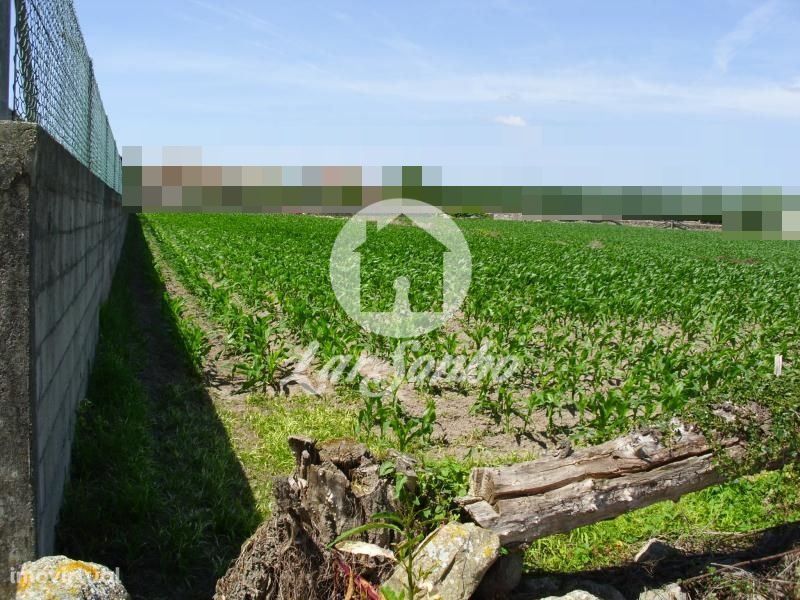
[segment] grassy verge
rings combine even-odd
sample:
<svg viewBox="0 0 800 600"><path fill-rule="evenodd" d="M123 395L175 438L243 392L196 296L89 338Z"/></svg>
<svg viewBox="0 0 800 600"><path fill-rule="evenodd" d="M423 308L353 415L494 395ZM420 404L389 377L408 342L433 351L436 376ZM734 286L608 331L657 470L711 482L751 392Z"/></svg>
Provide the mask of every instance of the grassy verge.
<svg viewBox="0 0 800 600"><path fill-rule="evenodd" d="M92 560L120 569L122 578L134 598L184 598L211 597L214 584L259 520L249 485L231 445L226 431L193 371L193 357L186 354L186 344L176 343L182 330L173 313L161 304L163 293L136 220L132 218L123 254L109 298L101 311L101 334L87 397L79 408L72 462L71 480L67 490L58 533L59 551L78 559Z"/></svg>

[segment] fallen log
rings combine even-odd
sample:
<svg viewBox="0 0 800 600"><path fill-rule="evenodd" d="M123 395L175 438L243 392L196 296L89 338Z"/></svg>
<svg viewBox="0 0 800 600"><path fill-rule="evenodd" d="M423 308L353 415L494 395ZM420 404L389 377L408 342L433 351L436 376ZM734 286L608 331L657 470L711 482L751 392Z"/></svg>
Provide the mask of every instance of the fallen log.
<svg viewBox="0 0 800 600"><path fill-rule="evenodd" d="M724 481L725 476L720 470L711 445L700 432L678 424L668 438L657 432L638 432L592 447L578 450L563 459L550 457L509 466L474 468L471 474L469 495L458 501L471 520L481 526L496 532L505 546L531 542L536 539L615 517L628 511L666 500L675 500L683 495ZM738 438L729 438L718 445L733 461L745 455L745 446Z"/></svg>
<svg viewBox="0 0 800 600"><path fill-rule="evenodd" d="M657 433L636 433L612 440L600 445L578 450L563 458L546 457L535 461L515 464L507 467L481 467L471 470L470 494L484 498L489 504L501 499L540 494L587 478L606 479L648 470L658 466L710 453L711 449L703 434L682 428L677 430L677 438L672 445L665 446ZM735 444L737 440L730 440L722 444L728 446Z"/></svg>

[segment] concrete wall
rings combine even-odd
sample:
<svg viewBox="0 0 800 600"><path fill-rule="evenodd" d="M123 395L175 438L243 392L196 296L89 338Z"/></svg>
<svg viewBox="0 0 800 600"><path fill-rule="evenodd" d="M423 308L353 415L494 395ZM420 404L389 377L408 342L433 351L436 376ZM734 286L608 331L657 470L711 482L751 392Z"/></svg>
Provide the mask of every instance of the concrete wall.
<svg viewBox="0 0 800 600"><path fill-rule="evenodd" d="M34 555L52 553L55 528L69 466L76 407L85 394L98 334L99 306L108 293L123 242L126 220L120 197L35 124L0 121L0 302L0 474L0 581L9 579L3 573Z"/></svg>

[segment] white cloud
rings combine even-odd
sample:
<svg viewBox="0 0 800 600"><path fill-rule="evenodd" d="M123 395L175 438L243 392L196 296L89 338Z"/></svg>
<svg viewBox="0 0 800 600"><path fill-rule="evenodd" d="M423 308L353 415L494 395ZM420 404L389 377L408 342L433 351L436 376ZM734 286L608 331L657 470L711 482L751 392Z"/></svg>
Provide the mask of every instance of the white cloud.
<svg viewBox="0 0 800 600"><path fill-rule="evenodd" d="M444 78L422 79L316 80L317 85L330 85L341 90L367 95L396 97L411 101L453 103L495 103L511 95L523 106L559 106L583 107L619 112L714 114L726 112L752 114L777 117L800 118L800 104L795 93L783 82L770 82L724 85L699 82L673 82L591 73L572 72L541 76L522 74L468 74Z"/></svg>
<svg viewBox="0 0 800 600"><path fill-rule="evenodd" d="M739 50L751 42L754 37L766 30L778 13L778 0L768 0L755 8L743 17L732 30L718 40L714 50L714 61L716 66L720 71L725 72L734 56Z"/></svg>
<svg viewBox="0 0 800 600"><path fill-rule="evenodd" d="M539 107L567 107L628 113L745 114L783 118L800 119L800 79L750 81L739 83L723 83L699 80L667 80L620 75L594 70L563 70L547 74L464 72L447 74L419 71L413 75L387 77L379 73L356 75L347 65L321 66L305 62L249 58L244 61L234 56L194 53L176 54L153 48L149 50L117 51L103 56L101 64L104 72L137 73L143 78L139 85L157 85L146 83L158 75L173 77L182 73L205 76L206 80L215 82L222 98L263 96L272 97L275 91L290 95L299 89L317 94L350 94L379 99L392 98L415 103L437 103L461 106L482 104L491 107L503 106L510 97L521 110ZM491 120L507 126L525 127L526 123L522 116L502 114Z"/></svg>
<svg viewBox="0 0 800 600"><path fill-rule="evenodd" d="M516 115L501 115L493 118L493 121L500 124L513 127L523 127L527 126L527 123L523 117Z"/></svg>

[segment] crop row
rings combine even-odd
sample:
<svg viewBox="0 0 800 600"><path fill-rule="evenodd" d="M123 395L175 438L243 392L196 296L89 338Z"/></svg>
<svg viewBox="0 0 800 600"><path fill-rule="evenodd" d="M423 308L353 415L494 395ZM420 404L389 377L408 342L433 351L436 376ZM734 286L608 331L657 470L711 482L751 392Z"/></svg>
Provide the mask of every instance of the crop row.
<svg viewBox="0 0 800 600"><path fill-rule="evenodd" d="M690 400L751 391L772 374L773 355L782 354L789 369L800 345L800 251L795 243L729 240L716 233L570 224L459 220L474 259L471 289L456 319L405 348L406 365L425 355L461 354L469 360L484 346L494 354L517 356L520 365L511 379L500 385L488 379L456 388L475 397L475 408L509 424L511 415L525 423L541 410L553 421L567 410L579 423L600 438L630 426L631 422L677 412ZM186 286L205 303L213 319L228 331L232 351L245 358L242 365L252 385L273 385L295 348L317 342L320 365L333 356L367 354L391 359L398 341L364 332L338 305L328 278L329 254L344 220L286 215L257 216L243 215L161 214L145 216L144 224ZM363 302L386 305L393 297L393 278L401 271L412 283L410 298L416 309L434 308L441 291L441 256L427 234L410 226L390 226L379 247L361 259L371 275L364 280ZM436 386L420 381L418 387L428 394L440 393Z"/></svg>

